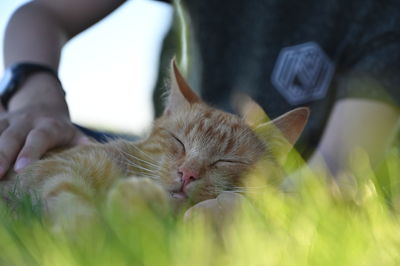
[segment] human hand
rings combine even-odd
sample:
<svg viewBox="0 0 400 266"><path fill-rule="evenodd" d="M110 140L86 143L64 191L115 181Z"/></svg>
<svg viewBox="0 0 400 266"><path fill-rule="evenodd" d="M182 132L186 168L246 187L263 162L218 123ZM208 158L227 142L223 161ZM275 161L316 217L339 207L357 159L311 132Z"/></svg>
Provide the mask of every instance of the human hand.
<svg viewBox="0 0 400 266"><path fill-rule="evenodd" d="M217 198L213 199L206 200L199 203L190 208L185 212L184 219L185 221L189 221L195 218L199 215L203 217L214 226L217 228L221 228L225 223L227 221L231 221L233 217L235 210L243 204L249 203L246 198L240 194L232 192L222 192Z"/></svg>
<svg viewBox="0 0 400 266"><path fill-rule="evenodd" d="M73 146L82 143L86 143L90 140L74 126L70 120L68 110L61 90L55 90L54 86L60 86L48 77L50 76L38 75L39 77L30 80L15 96L10 103L8 112L0 103L0 178L4 176L15 161L14 170L18 172L31 163L41 158L45 152L53 148L64 146ZM43 95L39 99L38 95Z"/></svg>

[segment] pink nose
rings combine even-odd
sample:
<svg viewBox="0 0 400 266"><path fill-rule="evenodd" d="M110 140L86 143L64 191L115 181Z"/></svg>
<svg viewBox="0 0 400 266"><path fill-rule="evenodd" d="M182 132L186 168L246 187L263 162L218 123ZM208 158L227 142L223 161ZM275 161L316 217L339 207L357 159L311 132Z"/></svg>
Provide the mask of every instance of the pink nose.
<svg viewBox="0 0 400 266"><path fill-rule="evenodd" d="M179 176L180 176L183 183L183 187L187 186L190 182L194 181L200 178L198 172L194 170L186 168L180 168L178 172Z"/></svg>

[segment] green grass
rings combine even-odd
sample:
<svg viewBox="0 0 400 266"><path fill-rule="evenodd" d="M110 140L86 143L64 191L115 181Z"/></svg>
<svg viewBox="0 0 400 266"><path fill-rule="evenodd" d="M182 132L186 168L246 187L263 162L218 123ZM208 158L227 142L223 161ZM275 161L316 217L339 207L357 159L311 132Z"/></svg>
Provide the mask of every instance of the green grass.
<svg viewBox="0 0 400 266"><path fill-rule="evenodd" d="M83 228L74 233L52 233L42 218L40 206L31 206L29 199L23 200L12 212L5 206L0 208L0 265L164 265L241 265L400 265L400 226L399 221L400 201L400 178L399 151L393 148L376 171L372 171L366 155L361 151L356 151L352 157L351 181L343 182L340 187L322 177L305 170L295 178L296 186L287 192L269 185L262 191L247 195L252 205L244 205L233 220L229 221L218 233L201 218L190 223L183 223L180 218L167 217L163 219L146 212L129 220L124 214L111 216L104 214L98 224ZM288 171L301 161L294 156L287 165Z"/></svg>

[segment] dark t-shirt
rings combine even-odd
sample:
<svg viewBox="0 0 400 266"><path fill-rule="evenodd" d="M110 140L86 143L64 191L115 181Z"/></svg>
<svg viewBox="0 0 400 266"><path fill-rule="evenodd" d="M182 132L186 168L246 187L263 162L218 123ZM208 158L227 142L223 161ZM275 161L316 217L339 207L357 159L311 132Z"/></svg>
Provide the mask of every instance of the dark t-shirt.
<svg viewBox="0 0 400 266"><path fill-rule="evenodd" d="M338 99L346 97L358 97L375 99L398 105L400 100L400 0L303 0L189 0L184 2L190 21L190 32L195 44L191 46L190 52L192 61L196 66L189 75L191 85L200 91L205 101L231 112L231 96L234 91L240 91L249 95L259 103L272 118L280 115L298 106L309 106L311 110L310 120L297 146L306 157L316 147L333 105Z"/></svg>

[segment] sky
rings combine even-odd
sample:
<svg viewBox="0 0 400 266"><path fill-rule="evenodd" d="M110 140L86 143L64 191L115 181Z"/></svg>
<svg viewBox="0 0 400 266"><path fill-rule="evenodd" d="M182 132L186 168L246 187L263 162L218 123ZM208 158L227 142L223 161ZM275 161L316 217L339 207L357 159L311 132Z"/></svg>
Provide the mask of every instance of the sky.
<svg viewBox="0 0 400 266"><path fill-rule="evenodd" d="M72 119L76 123L89 127L100 127L126 133L142 134L150 127L153 116L151 101L151 95L157 72L159 55L163 38L169 27L172 16L172 7L167 4L148 0L128 1L110 15L73 39L64 47L60 67L60 77L66 93ZM28 1L24 0L0 0L0 33L1 39L0 48L3 52L3 40L6 24L15 8ZM3 53L0 57L0 76L3 72Z"/></svg>

